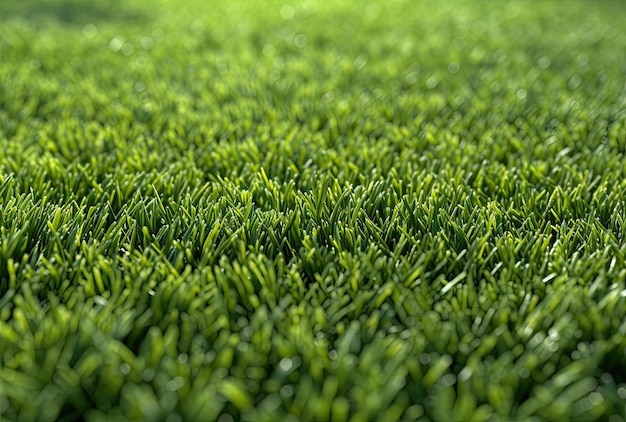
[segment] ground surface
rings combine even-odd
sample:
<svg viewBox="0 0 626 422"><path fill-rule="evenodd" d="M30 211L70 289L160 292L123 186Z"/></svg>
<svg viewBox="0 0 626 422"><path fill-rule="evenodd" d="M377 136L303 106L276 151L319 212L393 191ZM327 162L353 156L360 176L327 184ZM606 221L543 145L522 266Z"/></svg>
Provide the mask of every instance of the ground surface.
<svg viewBox="0 0 626 422"><path fill-rule="evenodd" d="M0 413L2 420L241 420L486 420L626 420L626 403L626 167L626 9L622 2L439 1L227 2L122 1L34 0L0 4Z"/></svg>

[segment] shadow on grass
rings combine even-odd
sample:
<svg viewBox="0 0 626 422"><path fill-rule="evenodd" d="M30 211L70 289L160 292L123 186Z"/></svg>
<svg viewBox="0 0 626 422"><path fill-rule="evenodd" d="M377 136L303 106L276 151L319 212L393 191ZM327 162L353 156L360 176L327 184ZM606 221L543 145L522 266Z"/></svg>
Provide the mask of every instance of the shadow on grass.
<svg viewBox="0 0 626 422"><path fill-rule="evenodd" d="M32 0L25 1L12 0L0 1L0 22L15 19L21 19L29 21L43 21L52 19L64 24L82 24L112 20L140 23L150 19L150 14L147 10L129 6L124 1L118 0Z"/></svg>

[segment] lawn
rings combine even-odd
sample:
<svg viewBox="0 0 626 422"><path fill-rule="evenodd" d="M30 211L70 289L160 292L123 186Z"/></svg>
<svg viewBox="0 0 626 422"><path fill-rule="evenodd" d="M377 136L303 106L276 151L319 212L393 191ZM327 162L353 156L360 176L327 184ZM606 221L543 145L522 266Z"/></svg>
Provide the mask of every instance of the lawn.
<svg viewBox="0 0 626 422"><path fill-rule="evenodd" d="M626 6L620 1L443 0L368 2L353 0L178 2L171 0L31 0L0 3L0 421L168 421L422 420L426 421L599 420L626 422Z"/></svg>

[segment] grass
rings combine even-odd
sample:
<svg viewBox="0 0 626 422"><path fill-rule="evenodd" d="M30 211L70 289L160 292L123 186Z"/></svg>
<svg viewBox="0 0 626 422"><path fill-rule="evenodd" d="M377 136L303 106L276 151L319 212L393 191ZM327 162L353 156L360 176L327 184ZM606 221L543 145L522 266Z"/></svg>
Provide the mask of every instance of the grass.
<svg viewBox="0 0 626 422"><path fill-rule="evenodd" d="M626 64L626 10L620 2L443 1L367 3L354 1L232 2L110 1L94 6L75 0L35 0L0 4L0 389L1 420L259 420L626 420L626 233Z"/></svg>

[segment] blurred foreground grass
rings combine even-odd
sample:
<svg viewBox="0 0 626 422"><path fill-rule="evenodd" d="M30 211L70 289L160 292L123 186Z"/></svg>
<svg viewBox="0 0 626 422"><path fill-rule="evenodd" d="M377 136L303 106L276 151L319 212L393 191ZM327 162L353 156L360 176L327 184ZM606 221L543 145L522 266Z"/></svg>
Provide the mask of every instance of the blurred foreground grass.
<svg viewBox="0 0 626 422"><path fill-rule="evenodd" d="M355 420L626 420L626 234L625 170L626 130L626 9L622 2L441 1L224 2L33 0L0 4L0 414L3 420Z"/></svg>

